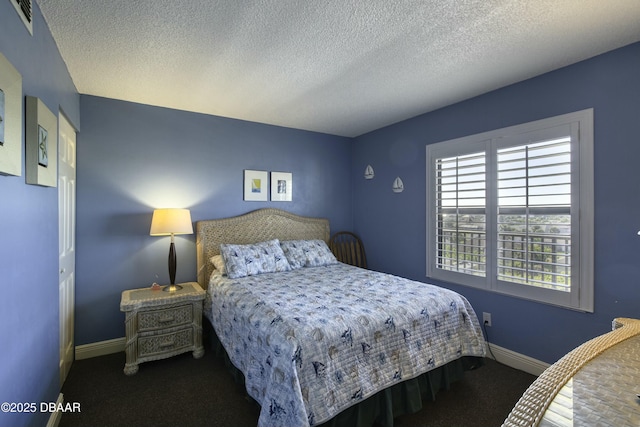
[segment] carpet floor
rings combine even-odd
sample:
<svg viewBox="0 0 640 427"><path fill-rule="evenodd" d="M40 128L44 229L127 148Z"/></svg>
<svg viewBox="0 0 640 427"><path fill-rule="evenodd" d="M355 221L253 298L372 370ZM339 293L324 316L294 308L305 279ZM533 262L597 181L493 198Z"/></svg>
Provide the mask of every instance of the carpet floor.
<svg viewBox="0 0 640 427"><path fill-rule="evenodd" d="M121 426L152 427L245 427L256 427L259 407L247 397L243 389L235 383L222 358L214 355L212 351L207 351L202 359L195 359L188 353L168 359L140 364L138 373L132 376L124 375L125 354L121 353L75 361L62 390L65 402L76 402L80 404L81 412L63 414L59 427L116 427ZM419 412L397 418L394 423L400 427L499 427L521 395L534 380L534 376L487 359L485 365L479 369L467 372L462 380L453 384L450 390L440 392L435 402L426 402Z"/></svg>

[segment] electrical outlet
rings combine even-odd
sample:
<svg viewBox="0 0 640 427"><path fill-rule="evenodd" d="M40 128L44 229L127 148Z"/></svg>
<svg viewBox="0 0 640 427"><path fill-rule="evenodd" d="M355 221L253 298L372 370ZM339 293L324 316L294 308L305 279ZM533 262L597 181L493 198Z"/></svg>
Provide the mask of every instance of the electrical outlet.
<svg viewBox="0 0 640 427"><path fill-rule="evenodd" d="M483 312L483 324L490 327L491 325L492 327L491 313Z"/></svg>

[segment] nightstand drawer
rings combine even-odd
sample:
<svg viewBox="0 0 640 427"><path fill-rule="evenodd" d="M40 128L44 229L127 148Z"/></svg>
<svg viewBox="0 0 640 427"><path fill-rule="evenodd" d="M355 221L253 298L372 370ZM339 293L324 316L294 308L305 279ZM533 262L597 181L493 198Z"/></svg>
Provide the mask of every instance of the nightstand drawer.
<svg viewBox="0 0 640 427"><path fill-rule="evenodd" d="M142 311L138 313L138 331L140 332L160 329L164 329L185 324L190 324L193 320L193 305L190 304L185 305L168 309L155 310L151 311Z"/></svg>
<svg viewBox="0 0 640 427"><path fill-rule="evenodd" d="M167 353L172 353L180 349L185 348L192 347L194 343L193 338L193 328L187 328L176 332L158 335L154 335L141 337L138 338L138 356L139 358Z"/></svg>

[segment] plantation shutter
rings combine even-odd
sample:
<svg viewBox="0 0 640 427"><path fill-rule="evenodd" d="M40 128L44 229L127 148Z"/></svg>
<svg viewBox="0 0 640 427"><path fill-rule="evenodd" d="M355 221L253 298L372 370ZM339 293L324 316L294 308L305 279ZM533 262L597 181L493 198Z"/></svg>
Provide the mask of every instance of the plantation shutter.
<svg viewBox="0 0 640 427"><path fill-rule="evenodd" d="M593 239L594 210L593 189L593 108L486 132L426 145L427 173L427 277L434 279L568 308L592 312L594 304Z"/></svg>
<svg viewBox="0 0 640 427"><path fill-rule="evenodd" d="M33 32L33 27L32 18L33 20L32 11L32 0L10 0L25 26L31 35Z"/></svg>
<svg viewBox="0 0 640 427"><path fill-rule="evenodd" d="M497 276L498 280L569 292L571 288L571 213L572 193L571 170L571 126L560 126L524 136L529 142L521 145L518 141L524 138L520 135L514 145L503 146L497 150Z"/></svg>
<svg viewBox="0 0 640 427"><path fill-rule="evenodd" d="M485 152L480 152L472 154L436 159L435 165L437 170L436 195L437 214L436 233L437 257L436 268L480 276L486 276L486 175Z"/></svg>

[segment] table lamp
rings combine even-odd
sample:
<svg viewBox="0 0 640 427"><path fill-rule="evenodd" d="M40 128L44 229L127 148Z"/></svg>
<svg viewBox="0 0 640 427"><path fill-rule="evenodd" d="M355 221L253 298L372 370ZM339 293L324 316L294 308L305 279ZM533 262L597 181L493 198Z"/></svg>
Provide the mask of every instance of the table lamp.
<svg viewBox="0 0 640 427"><path fill-rule="evenodd" d="M168 208L166 209L158 209L154 210L151 224L150 235L155 236L162 236L171 235L171 240L168 261L169 274L170 278L170 284L164 287L162 291L175 292L183 287L175 284L176 267L177 263L174 239L174 235L179 234L193 234L193 229L189 209L182 209Z"/></svg>

